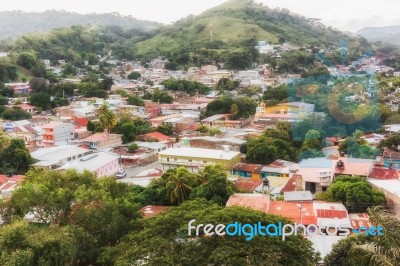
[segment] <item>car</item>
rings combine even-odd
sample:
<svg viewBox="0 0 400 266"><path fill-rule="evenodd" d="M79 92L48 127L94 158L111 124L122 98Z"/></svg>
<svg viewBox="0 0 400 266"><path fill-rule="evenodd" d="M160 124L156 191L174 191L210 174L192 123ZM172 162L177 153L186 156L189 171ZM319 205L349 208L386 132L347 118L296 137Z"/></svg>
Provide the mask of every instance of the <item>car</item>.
<svg viewBox="0 0 400 266"><path fill-rule="evenodd" d="M126 177L127 173L125 170L120 170L116 173L115 177L118 179Z"/></svg>

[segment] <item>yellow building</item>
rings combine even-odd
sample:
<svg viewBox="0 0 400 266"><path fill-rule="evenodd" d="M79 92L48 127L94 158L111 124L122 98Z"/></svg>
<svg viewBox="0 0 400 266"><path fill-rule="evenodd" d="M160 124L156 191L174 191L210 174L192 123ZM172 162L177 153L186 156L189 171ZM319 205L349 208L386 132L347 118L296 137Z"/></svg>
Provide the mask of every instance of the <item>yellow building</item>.
<svg viewBox="0 0 400 266"><path fill-rule="evenodd" d="M220 150L197 148L181 147L183 148L172 148L162 151L158 153L159 161L163 166L164 171L177 168L183 166L187 168L190 172L195 172L209 164L214 165L218 164L222 166L225 170L230 171L236 164L240 162L240 152L231 151L227 150Z"/></svg>

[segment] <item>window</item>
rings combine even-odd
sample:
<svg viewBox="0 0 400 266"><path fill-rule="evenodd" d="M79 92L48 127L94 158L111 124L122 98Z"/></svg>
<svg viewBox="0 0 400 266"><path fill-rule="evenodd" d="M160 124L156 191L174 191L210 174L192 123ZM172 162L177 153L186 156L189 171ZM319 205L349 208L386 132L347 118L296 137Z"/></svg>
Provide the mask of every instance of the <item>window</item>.
<svg viewBox="0 0 400 266"><path fill-rule="evenodd" d="M207 161L203 161L204 164L207 164Z"/></svg>

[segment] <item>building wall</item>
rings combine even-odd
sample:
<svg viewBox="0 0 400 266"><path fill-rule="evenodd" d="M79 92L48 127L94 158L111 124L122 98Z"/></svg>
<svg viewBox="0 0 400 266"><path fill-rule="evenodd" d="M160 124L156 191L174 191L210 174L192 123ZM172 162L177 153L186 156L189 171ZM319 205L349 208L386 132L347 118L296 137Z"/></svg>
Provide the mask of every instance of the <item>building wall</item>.
<svg viewBox="0 0 400 266"><path fill-rule="evenodd" d="M236 164L240 162L240 154L229 160L217 159L206 158L196 157L174 156L159 155L159 161L164 166L164 170L173 169L182 166L186 166L189 170L194 171L193 169L198 169L199 167L203 167L209 164L214 165L218 164L222 166L226 170L231 170Z"/></svg>
<svg viewBox="0 0 400 266"><path fill-rule="evenodd" d="M100 167L95 171L97 177L109 176L113 176L120 168L120 167L118 159L117 157L115 160L110 163Z"/></svg>

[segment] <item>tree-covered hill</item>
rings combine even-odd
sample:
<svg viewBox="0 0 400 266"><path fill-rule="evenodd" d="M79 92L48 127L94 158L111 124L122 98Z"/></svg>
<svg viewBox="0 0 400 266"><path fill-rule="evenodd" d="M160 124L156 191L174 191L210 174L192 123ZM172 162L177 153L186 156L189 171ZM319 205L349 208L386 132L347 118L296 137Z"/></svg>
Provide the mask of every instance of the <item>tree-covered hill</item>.
<svg viewBox="0 0 400 266"><path fill-rule="evenodd" d="M29 52L36 54L38 58L51 60L53 63L57 60L64 60L77 66L82 65L84 60L92 61L96 61L96 55L104 56L112 50L112 55L118 58L129 59L133 59L134 53L134 43L150 38L154 33L138 29L124 29L118 26L92 26L75 26L64 28L55 29L47 33L31 33L17 39L11 46L11 51L16 53Z"/></svg>
<svg viewBox="0 0 400 266"><path fill-rule="evenodd" d="M254 47L255 40L263 40L273 44L277 44L285 42L300 46L313 45L322 48L336 47L339 40L345 38L349 40L349 47L359 47L361 40L347 35L330 27L326 27L314 19L308 19L284 9L271 9L251 0L229 0L221 5L208 10L197 16L190 16L179 21L172 25L163 27L155 37L137 44L137 57L150 58L160 54L174 59L176 65L184 65L190 63L197 65L211 61L224 61L233 54L238 53L251 55L248 50Z"/></svg>
<svg viewBox="0 0 400 266"><path fill-rule="evenodd" d="M133 28L145 30L145 31L157 29L160 25L159 23L135 19L135 18L128 16L122 16L116 13L100 14L88 14L86 15L68 12L52 10L40 13L33 12L7 11L0 12L0 39L10 37L20 36L32 32L39 32L48 31L57 28L79 25L85 25L89 24L103 26L119 26L127 29Z"/></svg>

